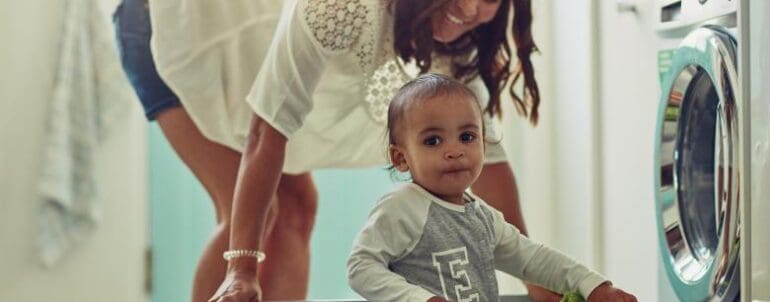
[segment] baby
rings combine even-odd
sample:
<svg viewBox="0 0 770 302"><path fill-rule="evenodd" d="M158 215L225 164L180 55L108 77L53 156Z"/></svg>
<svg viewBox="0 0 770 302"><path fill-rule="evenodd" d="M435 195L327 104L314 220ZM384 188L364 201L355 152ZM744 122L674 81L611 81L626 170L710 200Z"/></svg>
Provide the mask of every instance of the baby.
<svg viewBox="0 0 770 302"><path fill-rule="evenodd" d="M499 301L495 268L528 282L540 285L557 292L577 291L589 301L636 301L635 297L615 287L602 276L561 253L526 238L513 226L505 221L501 213L466 191L480 174L484 159L485 142L481 108L473 92L463 84L443 76L428 73L408 83L400 89L390 105L388 114L389 156L394 169L411 174L412 182L383 197L371 212L368 222L357 238L348 262L348 275L351 288L370 301Z"/></svg>

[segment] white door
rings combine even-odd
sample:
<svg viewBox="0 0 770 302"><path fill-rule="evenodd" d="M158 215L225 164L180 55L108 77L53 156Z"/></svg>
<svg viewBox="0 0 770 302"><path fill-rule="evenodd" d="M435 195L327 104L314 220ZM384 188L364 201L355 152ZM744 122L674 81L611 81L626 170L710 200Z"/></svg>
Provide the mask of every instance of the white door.
<svg viewBox="0 0 770 302"><path fill-rule="evenodd" d="M653 207L654 197L651 189L653 185L652 165L653 151L653 141L658 94L656 43L653 18L653 1L599 1L599 31L600 109L600 133L602 176L602 188L604 237L605 273L616 283L626 287L638 297L639 301L672 301L672 298L658 298L658 266Z"/></svg>

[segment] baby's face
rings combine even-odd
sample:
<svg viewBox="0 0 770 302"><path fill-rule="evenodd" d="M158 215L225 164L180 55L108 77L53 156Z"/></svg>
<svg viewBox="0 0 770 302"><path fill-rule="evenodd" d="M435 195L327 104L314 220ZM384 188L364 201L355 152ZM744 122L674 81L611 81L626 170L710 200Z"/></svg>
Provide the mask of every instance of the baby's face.
<svg viewBox="0 0 770 302"><path fill-rule="evenodd" d="M397 169L410 172L414 182L436 195L447 200L462 194L477 178L481 172L484 156L484 145L481 112L475 100L464 94L452 94L422 100L408 104L397 131L397 147L403 155L403 162L394 164Z"/></svg>

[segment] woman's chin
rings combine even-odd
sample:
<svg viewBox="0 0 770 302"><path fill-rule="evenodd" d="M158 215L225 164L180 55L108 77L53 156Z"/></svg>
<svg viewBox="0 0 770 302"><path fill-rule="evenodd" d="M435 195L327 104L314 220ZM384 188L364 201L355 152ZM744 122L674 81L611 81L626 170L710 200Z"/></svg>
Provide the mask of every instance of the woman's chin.
<svg viewBox="0 0 770 302"><path fill-rule="evenodd" d="M444 34L434 34L433 37L434 40L441 43L450 43L454 41L460 37L458 35Z"/></svg>

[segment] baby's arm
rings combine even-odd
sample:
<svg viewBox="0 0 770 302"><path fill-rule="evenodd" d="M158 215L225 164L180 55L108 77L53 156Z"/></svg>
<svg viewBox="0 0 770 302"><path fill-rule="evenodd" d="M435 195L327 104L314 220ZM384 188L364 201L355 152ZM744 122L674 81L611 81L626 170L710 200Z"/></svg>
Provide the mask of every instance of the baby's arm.
<svg viewBox="0 0 770 302"><path fill-rule="evenodd" d="M525 281L540 285L551 290L561 293L572 291L577 291L584 297L588 297L594 289L608 281L602 276L564 254L554 249L547 247L524 236L513 226L505 222L501 212L487 206L493 214L493 221L496 243L494 252L496 268L519 278Z"/></svg>
<svg viewBox="0 0 770 302"><path fill-rule="evenodd" d="M367 223L356 239L353 249L348 261L348 276L350 287L366 299L372 301L407 301L424 302L436 296L418 285L408 283L405 278L391 271L388 266L391 261L405 255L419 238L414 236L422 231L414 229L424 225L417 222L405 220L406 216L397 204L383 200L372 210ZM442 300L429 300L433 301L444 301Z"/></svg>
<svg viewBox="0 0 770 302"><path fill-rule="evenodd" d="M511 238L507 244L499 245L495 252L495 261L498 269L508 272L526 281L541 285L552 290L562 293L569 291L576 290L584 297L588 297L586 302L637 302L636 298L622 290L615 287L602 276L566 255L556 250L534 242L515 231L518 239ZM519 247L517 252L515 246L517 239ZM512 225L508 225L511 229L516 230Z"/></svg>
<svg viewBox="0 0 770 302"><path fill-rule="evenodd" d="M605 282L599 286L594 289L588 297L587 302L603 302L605 301L610 302L637 302L636 297L620 289L615 287L609 282Z"/></svg>

